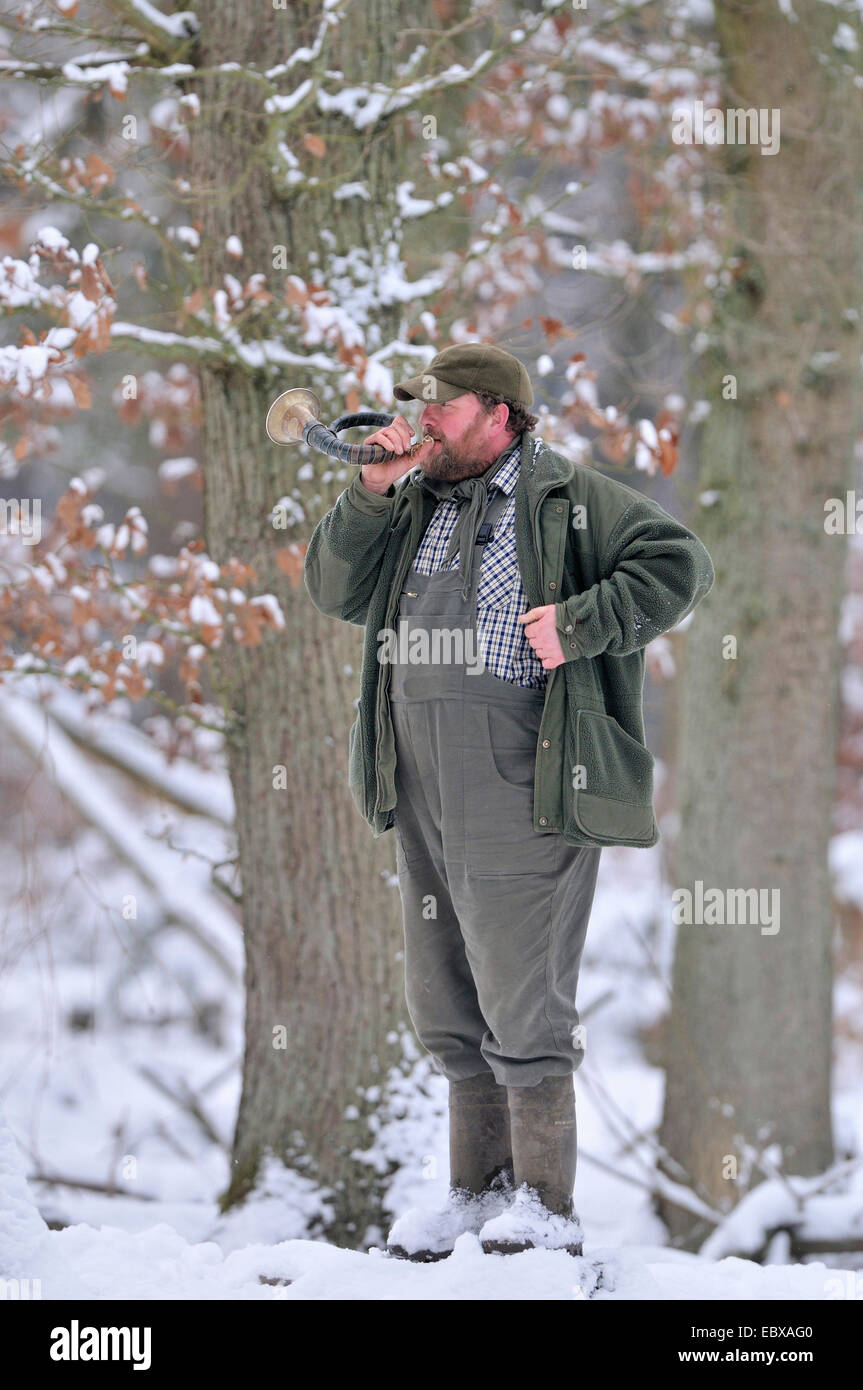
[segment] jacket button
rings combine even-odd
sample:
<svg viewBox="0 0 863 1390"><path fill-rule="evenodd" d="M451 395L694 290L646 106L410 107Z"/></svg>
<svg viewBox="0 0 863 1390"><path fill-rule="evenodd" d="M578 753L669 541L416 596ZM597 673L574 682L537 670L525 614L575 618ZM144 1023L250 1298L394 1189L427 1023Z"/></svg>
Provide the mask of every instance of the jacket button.
<svg viewBox="0 0 863 1390"><path fill-rule="evenodd" d="M563 507L559 505L557 506L556 507L556 511L558 514L562 513L563 508L561 508Z"/></svg>
<svg viewBox="0 0 863 1390"><path fill-rule="evenodd" d="M542 748L550 748L550 740L545 738L542 742Z"/></svg>
<svg viewBox="0 0 863 1390"><path fill-rule="evenodd" d="M555 590L557 586L555 581L551 581L549 584L549 589L554 590Z"/></svg>
<svg viewBox="0 0 863 1390"><path fill-rule="evenodd" d="M539 822L540 825L547 825L548 822L547 817L542 816L544 817L540 817Z"/></svg>
<svg viewBox="0 0 863 1390"><path fill-rule="evenodd" d="M573 631L573 626L572 624L568 624L564 627L564 631L568 633Z"/></svg>
<svg viewBox="0 0 863 1390"><path fill-rule="evenodd" d="M577 644L574 642L570 642L569 646L573 649L577 649Z"/></svg>

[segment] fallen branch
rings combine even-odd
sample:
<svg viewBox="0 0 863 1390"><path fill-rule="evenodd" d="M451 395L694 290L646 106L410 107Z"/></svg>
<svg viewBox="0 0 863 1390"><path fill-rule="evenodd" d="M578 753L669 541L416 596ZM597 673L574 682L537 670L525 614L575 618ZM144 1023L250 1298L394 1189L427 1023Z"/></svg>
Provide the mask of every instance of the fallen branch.
<svg viewBox="0 0 863 1390"><path fill-rule="evenodd" d="M53 780L58 790L90 824L96 827L126 863L130 865L159 901L166 915L198 942L232 984L238 985L242 977L241 933L237 922L207 888L188 873L178 874L178 858L142 833L124 804L104 785L95 781L92 767L49 714L30 701L0 690L0 721Z"/></svg>

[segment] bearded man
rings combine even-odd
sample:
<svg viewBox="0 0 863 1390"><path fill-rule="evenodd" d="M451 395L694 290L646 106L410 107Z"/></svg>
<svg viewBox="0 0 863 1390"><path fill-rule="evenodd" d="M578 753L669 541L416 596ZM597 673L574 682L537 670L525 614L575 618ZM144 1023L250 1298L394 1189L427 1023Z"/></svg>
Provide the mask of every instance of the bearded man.
<svg viewBox="0 0 863 1390"><path fill-rule="evenodd" d="M402 415L368 438L397 455L392 461L364 466L313 531L305 561L305 585L318 610L366 628L359 708L349 742L348 787L376 838L393 829L404 920L406 1002L417 1036L449 1083L450 1192L442 1210L405 1212L391 1227L387 1249L398 1257L425 1261L444 1258L464 1230L478 1233L486 1252L515 1253L538 1245L581 1255L583 1231L573 1204L577 1141L573 1075L584 1057L584 1033L576 1006L576 987L603 845L652 846L660 838L653 811L653 758L645 744L642 709L645 645L688 615L715 582L711 558L698 538L651 499L587 466L573 463L534 436L533 389L523 363L495 345L448 346L418 375L395 386L396 399L422 401L419 428L426 441L411 458L412 427Z"/></svg>

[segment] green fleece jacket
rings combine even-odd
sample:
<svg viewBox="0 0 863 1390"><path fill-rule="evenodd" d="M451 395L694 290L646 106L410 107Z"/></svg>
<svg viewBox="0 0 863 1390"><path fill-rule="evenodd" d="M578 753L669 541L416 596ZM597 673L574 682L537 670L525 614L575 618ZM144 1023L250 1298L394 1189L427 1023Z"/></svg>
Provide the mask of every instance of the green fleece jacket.
<svg viewBox="0 0 863 1390"><path fill-rule="evenodd" d="M650 847L660 839L653 808L653 758L645 743L643 720L644 647L681 621L711 589L715 576L710 556L701 541L653 500L591 468L569 461L539 438L524 435L515 498L514 531L519 568L529 607L555 604L556 626L566 661L549 672L536 758L533 828L536 834L559 833L572 845ZM382 497L364 486L358 474L313 530L305 558L304 581L313 603L324 614L365 627L360 698L348 745L348 785L356 805L377 838L394 825L395 745L387 691L391 666L378 660L378 632L396 627L398 596L438 501L418 485L422 473L417 466Z"/></svg>

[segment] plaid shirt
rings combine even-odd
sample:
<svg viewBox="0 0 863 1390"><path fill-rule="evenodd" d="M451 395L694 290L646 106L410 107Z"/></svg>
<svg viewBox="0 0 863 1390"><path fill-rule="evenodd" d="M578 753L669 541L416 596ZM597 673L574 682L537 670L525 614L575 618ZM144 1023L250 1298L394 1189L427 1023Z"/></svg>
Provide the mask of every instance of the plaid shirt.
<svg viewBox="0 0 863 1390"><path fill-rule="evenodd" d="M549 675L533 650L516 618L529 609L518 567L514 533L515 489L519 474L521 450L517 443L511 455L501 466L489 486L489 494L498 487L510 498L495 525L492 539L483 546L477 597L476 627L479 646L486 669L495 676L522 686L543 688ZM459 504L449 499L441 499L432 517L413 563L417 573L428 575L443 569L447 546L458 515ZM458 568L459 555L457 551L446 568Z"/></svg>

